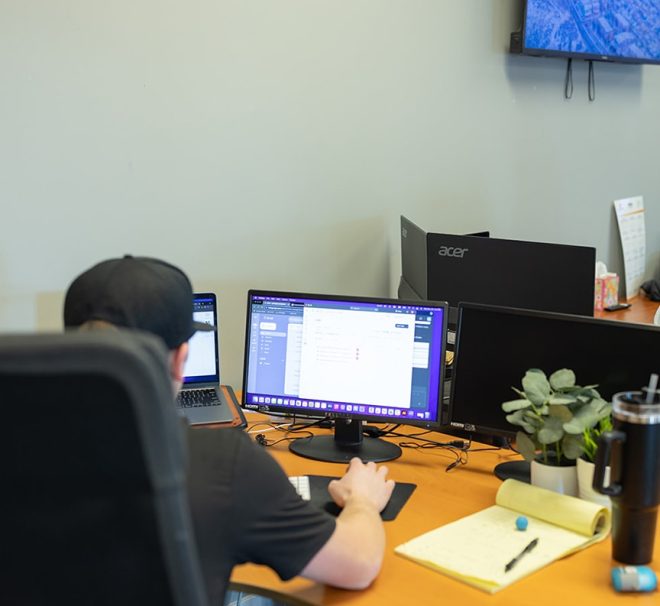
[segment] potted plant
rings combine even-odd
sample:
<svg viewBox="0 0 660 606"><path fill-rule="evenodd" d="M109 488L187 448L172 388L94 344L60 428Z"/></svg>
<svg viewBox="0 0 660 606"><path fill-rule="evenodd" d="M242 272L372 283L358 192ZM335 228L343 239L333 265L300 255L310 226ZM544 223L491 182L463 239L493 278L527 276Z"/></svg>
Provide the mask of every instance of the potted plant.
<svg viewBox="0 0 660 606"><path fill-rule="evenodd" d="M585 429L583 433L583 445L582 454L577 460L578 496L583 499L598 503L611 509L611 502L609 497L595 491L592 487L596 453L598 446L598 439L602 433L612 430L611 409L611 405L603 408L602 415L593 426ZM605 485L609 484L609 474L610 468L607 466L605 476Z"/></svg>
<svg viewBox="0 0 660 606"><path fill-rule="evenodd" d="M548 377L541 369L529 369L522 380L522 389L513 388L520 398L502 404L503 410L508 413L507 421L523 428L517 434L516 443L519 451L531 464L532 483L553 490L576 496L578 491L575 461L583 454L585 430L595 426L600 420L609 414L609 404L603 400L594 385L577 386L575 374L571 369L559 369Z"/></svg>

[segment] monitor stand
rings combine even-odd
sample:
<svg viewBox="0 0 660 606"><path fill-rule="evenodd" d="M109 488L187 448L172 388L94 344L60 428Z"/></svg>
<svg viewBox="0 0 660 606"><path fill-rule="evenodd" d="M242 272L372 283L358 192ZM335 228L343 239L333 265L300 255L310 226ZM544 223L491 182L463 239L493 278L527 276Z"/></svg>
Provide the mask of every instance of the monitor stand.
<svg viewBox="0 0 660 606"><path fill-rule="evenodd" d="M350 419L336 418L335 423L334 436L316 436L296 439L290 443L289 448L293 453L311 459L328 462L347 463L354 457L359 457L362 461L382 462L398 458L402 453L400 446L378 438L364 437L362 429L362 421Z"/></svg>
<svg viewBox="0 0 660 606"><path fill-rule="evenodd" d="M511 461L498 464L494 469L494 473L500 480L513 479L521 481L521 482L530 483L530 462L522 460L524 461Z"/></svg>

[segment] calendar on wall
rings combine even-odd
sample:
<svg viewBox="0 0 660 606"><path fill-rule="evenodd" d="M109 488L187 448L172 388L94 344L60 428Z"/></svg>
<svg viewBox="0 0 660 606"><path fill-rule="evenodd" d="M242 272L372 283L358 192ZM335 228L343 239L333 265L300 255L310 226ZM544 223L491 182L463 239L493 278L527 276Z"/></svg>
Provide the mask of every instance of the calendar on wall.
<svg viewBox="0 0 660 606"><path fill-rule="evenodd" d="M636 296L643 281L646 263L645 236L645 216L643 196L637 196L613 201L618 224L624 262L625 284L626 299Z"/></svg>

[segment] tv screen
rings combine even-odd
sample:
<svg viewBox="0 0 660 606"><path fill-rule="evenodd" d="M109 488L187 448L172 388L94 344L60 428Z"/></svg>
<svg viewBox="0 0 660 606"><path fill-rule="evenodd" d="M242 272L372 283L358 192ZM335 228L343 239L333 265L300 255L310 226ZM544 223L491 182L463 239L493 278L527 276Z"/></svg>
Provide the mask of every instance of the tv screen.
<svg viewBox="0 0 660 606"><path fill-rule="evenodd" d="M639 63L660 63L660 0L526 0L523 27L523 53L532 55L565 56L585 59Z"/></svg>

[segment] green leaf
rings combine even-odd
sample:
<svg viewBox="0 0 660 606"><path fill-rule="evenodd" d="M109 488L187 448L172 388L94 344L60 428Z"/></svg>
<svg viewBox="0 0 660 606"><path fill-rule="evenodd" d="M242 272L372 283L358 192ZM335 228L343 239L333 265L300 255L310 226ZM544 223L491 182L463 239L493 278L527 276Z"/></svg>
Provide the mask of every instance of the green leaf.
<svg viewBox="0 0 660 606"><path fill-rule="evenodd" d="M583 406L575 412L572 419L564 424L563 429L570 434L581 434L587 429L594 427L600 421L601 415L599 414L600 406L593 406L591 403Z"/></svg>
<svg viewBox="0 0 660 606"><path fill-rule="evenodd" d="M521 416L518 424L523 427L526 432L530 434L534 434L541 425L542 423L540 419L532 412L528 410L520 410L522 411L517 411ZM513 413L514 415L517 413Z"/></svg>
<svg viewBox="0 0 660 606"><path fill-rule="evenodd" d="M575 395L581 392L583 388L581 386L575 385L573 386L564 387L558 390L556 390L562 393L569 393Z"/></svg>
<svg viewBox="0 0 660 606"><path fill-rule="evenodd" d="M611 415L612 406L611 403L599 398L592 401L591 404L596 410L599 417L599 421Z"/></svg>
<svg viewBox="0 0 660 606"><path fill-rule="evenodd" d="M517 410L511 414L505 416L507 422L516 425L522 425L524 421L523 420L523 410Z"/></svg>
<svg viewBox="0 0 660 606"><path fill-rule="evenodd" d="M564 434L563 425L561 419L554 417L548 417L546 422L543 428L538 431L538 441L542 444L550 444L560 441Z"/></svg>
<svg viewBox="0 0 660 606"><path fill-rule="evenodd" d="M549 407L549 416L555 417L561 420L562 423L565 423L569 421L573 418L573 414L567 406L556 405L556 406Z"/></svg>
<svg viewBox="0 0 660 606"><path fill-rule="evenodd" d="M509 423L520 426L529 434L533 434L536 430L535 426L529 423L524 417L524 411L518 410L511 414L506 416L506 419Z"/></svg>
<svg viewBox="0 0 660 606"><path fill-rule="evenodd" d="M554 395L549 398L548 404L553 406L560 405L567 405L575 403L577 401L575 397L570 395L562 394L560 395Z"/></svg>
<svg viewBox="0 0 660 606"><path fill-rule="evenodd" d="M544 418L538 414L532 409L524 409L523 412L524 417L531 423L536 425L540 427L544 421Z"/></svg>
<svg viewBox="0 0 660 606"><path fill-rule="evenodd" d="M536 406L540 406L544 404L549 397L551 392L549 383L544 373L541 371L534 369L529 369L526 373L522 380L523 389L527 398Z"/></svg>
<svg viewBox="0 0 660 606"><path fill-rule="evenodd" d="M571 390L571 394L579 398L584 401L589 401L595 399L602 399L599 393L591 386L582 387L576 386L574 390Z"/></svg>
<svg viewBox="0 0 660 606"><path fill-rule="evenodd" d="M598 424L596 429L599 435L607 431L611 431L613 428L611 415L607 415L599 420Z"/></svg>
<svg viewBox="0 0 660 606"><path fill-rule="evenodd" d="M523 432L519 431L516 436L516 445L517 449L520 453L527 461L531 461L535 458L536 452L536 445L528 435Z"/></svg>
<svg viewBox="0 0 660 606"><path fill-rule="evenodd" d="M568 369L560 369L552 374L549 379L549 383L554 390L557 390L569 387L575 386L576 380L575 374L572 370Z"/></svg>
<svg viewBox="0 0 660 606"><path fill-rule="evenodd" d="M513 400L502 403L502 410L505 412L511 412L525 408L529 408L532 404L532 402L526 399L516 399L518 400Z"/></svg>
<svg viewBox="0 0 660 606"><path fill-rule="evenodd" d="M598 442L597 443L598 435L593 428L584 432L583 435L583 443L582 445L583 455L585 459L591 462L594 462L596 453L597 452Z"/></svg>
<svg viewBox="0 0 660 606"><path fill-rule="evenodd" d="M583 444L582 435L566 435L563 440L562 444L563 456L567 459L574 460L580 457L583 451Z"/></svg>

